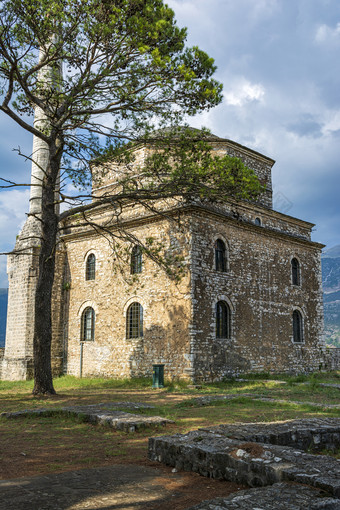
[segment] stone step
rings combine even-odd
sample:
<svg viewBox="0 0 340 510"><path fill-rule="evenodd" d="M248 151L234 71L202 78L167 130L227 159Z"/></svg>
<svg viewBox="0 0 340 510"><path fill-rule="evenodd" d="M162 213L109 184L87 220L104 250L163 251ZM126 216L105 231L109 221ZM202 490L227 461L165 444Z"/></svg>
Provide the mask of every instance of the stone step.
<svg viewBox="0 0 340 510"><path fill-rule="evenodd" d="M151 460L162 462L179 470L193 471L205 476L246 484L252 487L265 486L284 481L291 481L305 484L325 490L334 496L340 497L340 461L330 456L309 454L295 448L242 440L232 439L216 431L197 430L183 435L163 436L149 439L149 456Z"/></svg>
<svg viewBox="0 0 340 510"><path fill-rule="evenodd" d="M313 453L326 450L334 451L340 448L340 418L326 417L328 418L311 418L281 422L261 423L241 423L227 424L201 429L208 432L220 434L226 437L247 441L266 443L285 446L289 446Z"/></svg>
<svg viewBox="0 0 340 510"><path fill-rule="evenodd" d="M77 406L49 409L46 408L13 412L1 413L0 416L8 418L18 418L24 416L35 416L37 415L44 416L60 415L80 417L82 420L101 425L106 425L119 430L123 430L127 432L134 432L139 429L155 426L163 426L169 423L174 423L170 420L159 416L145 416L131 413L120 410L121 408L138 410L144 408L153 408L149 405L129 402L118 402L109 404L105 403L101 404Z"/></svg>

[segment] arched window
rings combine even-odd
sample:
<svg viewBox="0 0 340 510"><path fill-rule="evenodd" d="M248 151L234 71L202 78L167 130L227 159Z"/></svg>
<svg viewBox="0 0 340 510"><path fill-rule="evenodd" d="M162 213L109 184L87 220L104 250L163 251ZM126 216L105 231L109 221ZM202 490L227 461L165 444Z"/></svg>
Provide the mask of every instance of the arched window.
<svg viewBox="0 0 340 510"><path fill-rule="evenodd" d="M94 254L92 253L87 257L86 262L86 272L85 270L86 275L85 276L86 280L95 280L95 274L96 258Z"/></svg>
<svg viewBox="0 0 340 510"><path fill-rule="evenodd" d="M259 226L263 225L262 224L261 218L257 217L255 219L255 225Z"/></svg>
<svg viewBox="0 0 340 510"><path fill-rule="evenodd" d="M140 246L136 245L135 245L132 250L131 257L131 274L135 274L143 272L142 271L142 251Z"/></svg>
<svg viewBox="0 0 340 510"><path fill-rule="evenodd" d="M291 261L292 280L292 284L295 285L300 285L300 266L299 261L295 258L294 257Z"/></svg>
<svg viewBox="0 0 340 510"><path fill-rule="evenodd" d="M230 309L229 305L223 301L219 301L216 305L216 338L229 339L231 335L230 320L231 316Z"/></svg>
<svg viewBox="0 0 340 510"><path fill-rule="evenodd" d="M297 310L294 310L293 315L293 339L295 343L299 343L303 342L303 321L301 313Z"/></svg>
<svg viewBox="0 0 340 510"><path fill-rule="evenodd" d="M81 319L81 341L93 341L94 339L95 325L95 312L92 307L88 307L83 311Z"/></svg>
<svg viewBox="0 0 340 510"><path fill-rule="evenodd" d="M215 244L215 269L218 271L222 272L226 272L227 271L227 267L226 248L225 243L220 239L218 239Z"/></svg>
<svg viewBox="0 0 340 510"><path fill-rule="evenodd" d="M129 307L127 311L126 332L126 337L130 339L131 338L136 338L143 337L143 307L137 302L133 302Z"/></svg>

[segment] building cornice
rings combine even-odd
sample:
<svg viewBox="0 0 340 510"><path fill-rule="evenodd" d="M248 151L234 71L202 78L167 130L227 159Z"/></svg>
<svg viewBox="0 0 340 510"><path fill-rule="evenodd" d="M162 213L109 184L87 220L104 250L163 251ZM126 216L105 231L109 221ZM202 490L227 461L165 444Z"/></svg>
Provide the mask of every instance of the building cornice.
<svg viewBox="0 0 340 510"><path fill-rule="evenodd" d="M316 248L321 250L326 245L312 241L301 236L280 230L264 225L258 226L251 221L243 218L239 219L235 218L232 213L218 209L206 204L194 204L181 204L180 206L174 207L160 213L146 214L137 218L128 218L124 219L117 225L113 224L109 225L105 225L105 229L114 231L120 228L129 229L151 223L155 223L175 216L192 213L205 216L209 215L223 220L233 224L239 228L256 232L258 234L268 237L273 237L285 239ZM81 238L101 235L91 227L81 226L81 231L61 234L61 240L66 241L73 241ZM293 223L303 226L313 226L313 224L272 211L260 207L252 208L255 212L260 210L264 212L269 216L271 211L273 217L279 217L291 219ZM239 203L235 202L240 208L243 207ZM106 205L104 209L109 209ZM104 207L100 207L102 212ZM67 218L69 223L71 218Z"/></svg>

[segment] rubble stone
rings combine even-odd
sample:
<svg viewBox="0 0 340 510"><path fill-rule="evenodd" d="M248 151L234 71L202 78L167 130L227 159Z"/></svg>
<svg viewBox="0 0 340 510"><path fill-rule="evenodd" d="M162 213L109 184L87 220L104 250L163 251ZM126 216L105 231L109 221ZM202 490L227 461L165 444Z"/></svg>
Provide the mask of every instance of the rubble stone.
<svg viewBox="0 0 340 510"><path fill-rule="evenodd" d="M151 426L164 425L168 423L173 423L169 420L158 416L145 416L129 413L118 409L120 408L127 409L131 408L136 410L144 408L152 408L153 406L145 404L126 402L117 402L119 403L65 407L57 409L42 409L26 410L15 412L0 413L0 416L8 418L16 418L24 416L44 415L49 416L59 414L81 417L85 421L101 425L106 425L119 430L123 430L127 432L134 432L139 429Z"/></svg>
<svg viewBox="0 0 340 510"><path fill-rule="evenodd" d="M204 476L246 484L253 488L285 481L297 482L321 489L336 497L340 498L340 461L327 455L315 455L308 453L299 448L306 449L307 443L320 449L325 447L333 449L339 447L340 419L315 419L275 424L234 424L193 431L183 435L164 436L149 439L149 459L173 466L178 470L194 471Z"/></svg>
<svg viewBox="0 0 340 510"><path fill-rule="evenodd" d="M272 510L340 510L340 500L329 497L325 497L325 494L318 490L313 489L301 485L285 483L278 483L268 487L252 489L243 491L225 498L218 498L211 500L205 501L187 510Z"/></svg>

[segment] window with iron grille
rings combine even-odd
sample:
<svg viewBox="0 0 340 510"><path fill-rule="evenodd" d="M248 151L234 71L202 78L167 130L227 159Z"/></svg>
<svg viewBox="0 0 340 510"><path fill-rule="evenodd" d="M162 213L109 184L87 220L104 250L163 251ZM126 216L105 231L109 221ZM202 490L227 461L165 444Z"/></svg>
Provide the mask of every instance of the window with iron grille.
<svg viewBox="0 0 340 510"><path fill-rule="evenodd" d="M297 310L294 310L293 315L293 339L295 343L299 343L303 342L303 322L301 313Z"/></svg>
<svg viewBox="0 0 340 510"><path fill-rule="evenodd" d="M218 239L215 244L215 269L218 271L222 272L226 272L227 270L226 249L225 243L220 239Z"/></svg>
<svg viewBox="0 0 340 510"><path fill-rule="evenodd" d="M95 313L93 309L94 308L88 307L83 311L81 319L81 341L94 341L95 321Z"/></svg>
<svg viewBox="0 0 340 510"><path fill-rule="evenodd" d="M292 278L292 284L295 285L300 285L300 266L299 261L295 258L293 258L291 262Z"/></svg>
<svg viewBox="0 0 340 510"><path fill-rule="evenodd" d="M223 301L219 301L216 305L216 338L229 339L231 336L230 318L231 318L230 308L228 304Z"/></svg>
<svg viewBox="0 0 340 510"><path fill-rule="evenodd" d="M139 303L135 302L129 306L127 312L126 333L126 337L130 339L131 338L136 338L143 337L143 307Z"/></svg>
<svg viewBox="0 0 340 510"><path fill-rule="evenodd" d="M142 252L141 247L137 245L133 247L131 255L131 274L135 274L143 272L142 271Z"/></svg>
<svg viewBox="0 0 340 510"><path fill-rule="evenodd" d="M95 272L96 258L94 254L91 254L87 257L86 262L86 280L95 280Z"/></svg>

